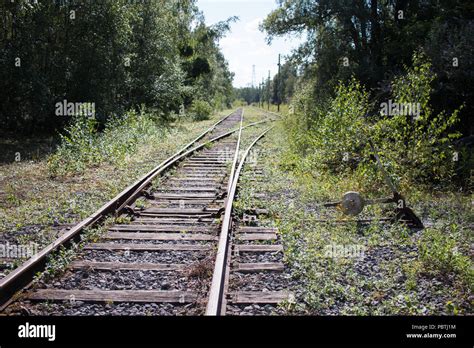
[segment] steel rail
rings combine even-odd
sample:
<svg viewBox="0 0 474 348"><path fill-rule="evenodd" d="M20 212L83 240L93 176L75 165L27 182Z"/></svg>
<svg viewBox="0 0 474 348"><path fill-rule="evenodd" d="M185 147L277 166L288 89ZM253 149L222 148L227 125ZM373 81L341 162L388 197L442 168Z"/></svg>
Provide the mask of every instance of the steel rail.
<svg viewBox="0 0 474 348"><path fill-rule="evenodd" d="M201 139L207 134L213 131L216 127L217 126L232 115L232 114L236 112L237 111L233 111L224 117L214 124L209 128L202 133L176 153L156 167L160 167L158 166L163 165L168 161L169 161L171 157L176 156L182 153L187 149L193 145L195 143ZM243 113L243 108L242 111Z"/></svg>
<svg viewBox="0 0 474 348"><path fill-rule="evenodd" d="M229 233L231 225L231 216L233 203L237 187L238 180L247 156L251 149L272 127L270 127L262 133L251 143L242 156L235 174L229 194L226 201L224 218L222 223L213 275L205 315L210 316L222 315L223 306L222 306L225 294L225 286L226 270L228 261L229 239Z"/></svg>
<svg viewBox="0 0 474 348"><path fill-rule="evenodd" d="M192 153L210 143L230 135L238 131L241 132L242 129L253 126L262 122L266 122L265 120L249 124L242 128L243 113L242 109L240 128L232 130L225 133L193 148L173 159L167 163L144 181L142 183L116 210L116 214L119 214L123 209L140 195L143 191L154 179L157 176L166 170L177 162L185 158ZM240 132L239 134L239 140L240 138Z"/></svg>
<svg viewBox="0 0 474 348"><path fill-rule="evenodd" d="M237 111L240 110L238 109L235 111L233 111L224 117L214 124L209 128L199 135L193 140L187 144L181 149L165 160L139 180L140 181L145 181L146 177L150 177L154 174L161 168L188 149L194 144L198 141L202 139L205 135L211 132L221 123L228 118ZM120 208L115 211L120 210L126 205L122 204ZM134 194L138 189L136 187ZM243 108L242 111L243 113Z"/></svg>
<svg viewBox="0 0 474 348"><path fill-rule="evenodd" d="M240 146L242 129L244 111L242 108L241 120L240 123L238 138L236 146L236 148L232 165L228 183L227 194L229 195L231 189L236 167L238 160Z"/></svg>
<svg viewBox="0 0 474 348"><path fill-rule="evenodd" d="M216 123L190 143L161 163L156 167L125 189L95 212L74 226L69 230L29 259L6 276L0 280L0 312L6 307L15 293L31 284L36 273L43 270L46 264L48 255L55 251L62 246L67 246L74 241L78 242L80 236L86 227L90 227L101 220L106 216L112 213L117 213L117 207L124 206L124 202L130 202L130 196L134 197L158 175L176 163L181 159L211 143L235 133L238 129L229 131L219 136L209 140L187 151L186 150L215 128L219 124L232 115L234 111ZM264 120L247 125L245 128L268 121Z"/></svg>

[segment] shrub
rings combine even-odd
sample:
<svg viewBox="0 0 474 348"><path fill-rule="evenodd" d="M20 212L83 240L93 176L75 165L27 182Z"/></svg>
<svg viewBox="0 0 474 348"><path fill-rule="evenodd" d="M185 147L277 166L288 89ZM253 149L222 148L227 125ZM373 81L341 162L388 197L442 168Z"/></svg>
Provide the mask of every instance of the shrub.
<svg viewBox="0 0 474 348"><path fill-rule="evenodd" d="M394 79L392 83L391 103L420 105L419 115L393 114L374 114L369 112L374 109L370 102L369 94L359 82L353 78L346 83L341 83L336 87L334 95L322 102L315 97L311 82L307 83L294 98L292 108L294 113L287 116L284 123L289 135L290 150L302 158L297 166L305 171L327 172L337 174L349 173L354 177L359 177L368 189L376 187L375 182L381 182L381 176L373 159L373 153L368 139L371 139L384 165L394 180L407 187L415 182L433 186L446 186L451 183L456 163L452 140L457 138L460 134L451 130L458 121L458 109L449 115L443 112L435 115L430 107L431 85L435 77L431 71L431 63L421 52L413 55L413 67L406 67L406 73Z"/></svg>
<svg viewBox="0 0 474 348"><path fill-rule="evenodd" d="M248 105L246 101L244 99L240 98L241 99L237 99L233 101L232 106L234 108L246 106Z"/></svg>
<svg viewBox="0 0 474 348"><path fill-rule="evenodd" d="M211 105L207 102L202 100L194 100L193 102L190 110L193 117L196 121L208 120L213 110Z"/></svg>
<svg viewBox="0 0 474 348"><path fill-rule="evenodd" d="M100 154L96 145L96 141L97 123L96 119L85 116L75 116L71 124L66 128L65 133L60 135L60 144L57 150L48 160L48 168L51 176L63 175L69 172L82 172L87 166L100 161Z"/></svg>
<svg viewBox="0 0 474 348"><path fill-rule="evenodd" d="M145 142L162 130L157 124L152 115L146 114L143 109L140 113L133 111L127 113L120 117L116 116L109 119L103 132L97 132L97 122L94 118L90 118L82 116L76 116L70 126L66 128L65 134L61 135L61 143L57 150L48 160L48 168L51 176L80 173L89 167L97 166L103 163L107 163L118 165L125 160L127 156L133 153L137 150L139 144Z"/></svg>
<svg viewBox="0 0 474 348"><path fill-rule="evenodd" d="M460 136L460 133L451 131L452 127L458 122L458 109L449 115L442 112L436 116L430 106L430 95L432 91L431 85L436 76L431 71L431 64L425 55L417 52L413 57L413 68L406 67L406 74L395 79L392 84L393 101L399 104L408 103L420 105L420 114L415 116L402 114L386 116L382 115L373 125L372 132L372 137L380 150L381 154L392 167L394 172L406 180L405 184L409 185L409 182L428 183L432 184L437 183L448 184L454 173L455 161L453 161L454 151L452 140Z"/></svg>
<svg viewBox="0 0 474 348"><path fill-rule="evenodd" d="M362 86L355 79L351 79L348 84L340 84L336 89L336 95L331 101L326 111L321 114L317 124L311 130L310 146L313 150L309 155L313 163L317 163L319 166L333 171L340 172L353 163L353 159L359 158L364 149L367 145L367 139L364 135L365 128L364 117L369 108L368 94Z"/></svg>

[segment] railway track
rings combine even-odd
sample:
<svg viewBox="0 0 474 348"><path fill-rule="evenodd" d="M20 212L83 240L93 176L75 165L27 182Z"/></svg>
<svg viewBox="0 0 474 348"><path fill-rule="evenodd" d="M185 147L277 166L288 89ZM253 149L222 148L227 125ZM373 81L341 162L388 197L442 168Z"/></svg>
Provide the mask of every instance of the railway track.
<svg viewBox="0 0 474 348"><path fill-rule="evenodd" d="M268 216L268 210L250 206L245 208L241 216L233 213L233 203L237 192L238 184L250 151L265 134L268 130L258 136L248 147L243 154L236 172L235 178L229 191L229 198L226 203L224 219L222 224L212 284L206 310L206 315L270 315L278 312L277 305L283 301L291 301L293 296L288 290L290 274L286 270L283 261L283 247L277 234L277 228L267 224L272 223ZM255 165L248 169L248 174L252 179L254 185L257 189L264 179L264 170L260 167ZM261 196L265 194L256 192Z"/></svg>
<svg viewBox="0 0 474 348"><path fill-rule="evenodd" d="M289 296L285 291L229 291L234 272L252 273L281 270L282 263L238 262L240 255L251 253L258 259L258 254L269 252L281 254L281 245L259 245L259 241L276 241L275 229L245 226L231 213L239 177L250 149L262 138L267 130L256 137L238 161L242 135L248 127L264 124L268 119L243 126L243 110L239 109L227 116L121 193L88 218L72 228L57 240L0 281L0 304L4 313L11 315L193 315L224 315L228 306L248 304L275 304ZM110 224L99 240L88 241L83 248L60 276L33 281L34 274L44 269L48 257L61 246L67 247L86 230L101 224L110 216L115 216L114 223Z"/></svg>

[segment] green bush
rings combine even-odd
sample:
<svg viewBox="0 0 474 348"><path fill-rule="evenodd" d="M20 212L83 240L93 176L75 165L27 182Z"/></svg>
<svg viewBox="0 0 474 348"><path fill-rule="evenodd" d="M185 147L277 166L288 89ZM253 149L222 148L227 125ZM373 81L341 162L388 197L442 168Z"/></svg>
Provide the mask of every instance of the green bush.
<svg viewBox="0 0 474 348"><path fill-rule="evenodd" d="M405 180L406 186L414 182L428 184L450 184L456 164L453 160L454 152L452 140L458 138L461 134L451 130L459 120L458 115L459 109L448 115L443 112L435 115L430 107L430 96L432 92L431 84L436 77L431 70L431 64L425 55L421 53L415 53L413 57L413 67L406 67L406 73L393 81L392 86L393 101L399 103L420 103L420 113L415 117L403 114L387 116L380 115L378 119L373 123L371 136L376 143L385 162L390 164L392 171Z"/></svg>
<svg viewBox="0 0 474 348"><path fill-rule="evenodd" d="M245 100L240 98L241 99L237 99L233 101L232 106L234 108L246 106L248 105L246 101Z"/></svg>
<svg viewBox="0 0 474 348"><path fill-rule="evenodd" d="M194 100L190 109L191 114L192 114L194 119L198 121L207 120L209 119L211 114L213 110L211 105L207 102L202 100Z"/></svg>
<svg viewBox="0 0 474 348"><path fill-rule="evenodd" d="M153 136L162 131L155 121L152 115L147 114L143 111L139 113L131 111L120 117L116 116L108 120L103 132L97 132L97 121L93 118L82 116L76 116L70 126L66 129L65 134L61 135L61 143L57 150L48 160L48 168L51 176L73 174L82 172L89 167L97 166L103 163L107 163L118 165L137 150L139 144L145 142Z"/></svg>
<svg viewBox="0 0 474 348"><path fill-rule="evenodd" d="M319 113L317 125L311 128L309 143L313 150L308 155L312 162L325 169L341 172L347 167L354 163L354 159L359 159L364 150L367 145L367 139L364 135L364 116L369 109L368 94L360 84L353 78L348 84L341 84L337 87L335 97L332 99L324 113Z"/></svg>
<svg viewBox="0 0 474 348"><path fill-rule="evenodd" d="M431 71L431 64L421 52L413 55L413 67L406 67L406 73L393 80L390 102L404 105L408 103L420 106L418 115L394 114L381 114L379 105L371 105L369 92L354 78L346 83L340 83L336 88L333 96L317 102L311 82L302 87L292 103L292 112L283 120L289 136L289 143L291 152L302 159L294 162L305 172L342 174L346 173L364 183L367 189L377 187L376 182L382 183L380 173L373 159L373 153L368 139L371 139L384 165L394 181L407 187L414 183L435 186L450 186L456 165L455 156L452 140L459 138L459 133L451 130L458 121L458 109L449 116L443 112L436 115L430 107L431 85L435 77Z"/></svg>

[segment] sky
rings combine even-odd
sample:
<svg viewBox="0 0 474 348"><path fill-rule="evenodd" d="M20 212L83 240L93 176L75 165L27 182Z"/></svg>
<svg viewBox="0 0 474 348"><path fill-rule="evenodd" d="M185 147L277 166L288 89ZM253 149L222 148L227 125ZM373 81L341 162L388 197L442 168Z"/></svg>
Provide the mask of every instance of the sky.
<svg viewBox="0 0 474 348"><path fill-rule="evenodd" d="M252 65L255 65L256 84L262 81L262 77L267 78L269 69L272 77L277 71L278 53L282 54L282 64L285 55L290 54L292 50L298 47L304 38L292 36L284 38L275 38L270 46L266 44L265 34L259 31L258 26L269 13L278 7L276 0L198 0L197 5L204 14L208 26L235 15L239 17L239 21L232 24L231 31L226 37L220 40L220 46L225 57L229 64L229 70L235 73L233 85L237 87L244 87L250 85L252 81Z"/></svg>

